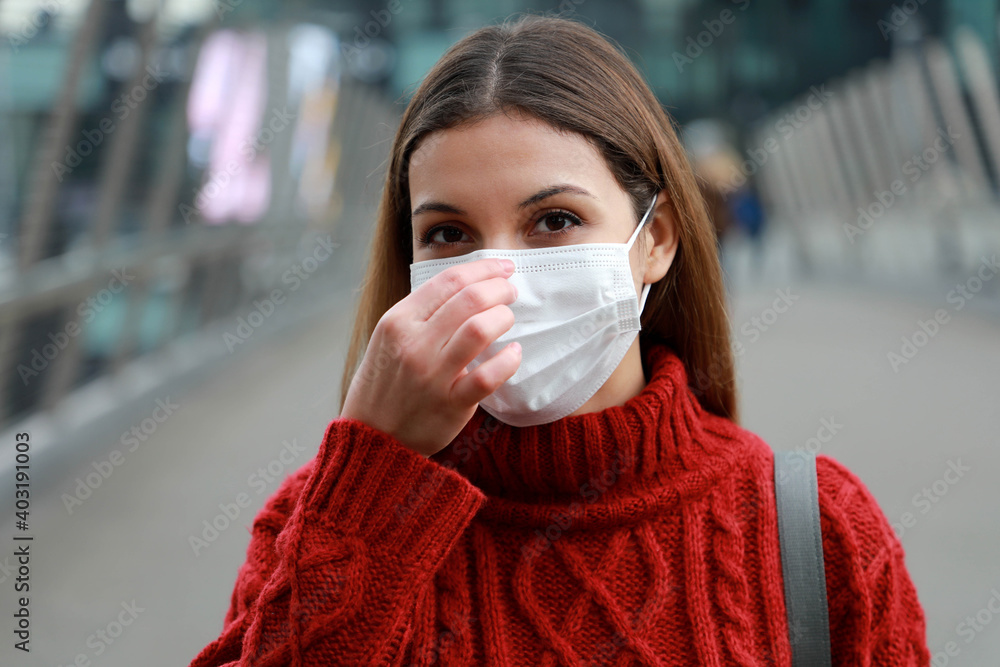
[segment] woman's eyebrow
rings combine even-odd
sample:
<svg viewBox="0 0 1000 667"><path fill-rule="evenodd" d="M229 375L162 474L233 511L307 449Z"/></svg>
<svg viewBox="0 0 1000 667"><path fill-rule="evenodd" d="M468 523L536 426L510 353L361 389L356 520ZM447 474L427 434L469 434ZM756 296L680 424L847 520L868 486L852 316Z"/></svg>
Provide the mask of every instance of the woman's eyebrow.
<svg viewBox="0 0 1000 667"><path fill-rule="evenodd" d="M454 215L466 215L465 211L446 203L432 201L421 204L414 209L411 214L411 219L425 212L439 212Z"/></svg>
<svg viewBox="0 0 1000 667"><path fill-rule="evenodd" d="M517 209L523 209L554 195L565 193L579 194L597 199L594 195L584 188L570 184L556 184L543 189L523 200L517 205ZM438 212L453 215L466 215L465 211L451 204L435 201L430 201L419 205L411 213L411 220L422 213L429 212Z"/></svg>
<svg viewBox="0 0 1000 667"><path fill-rule="evenodd" d="M543 189L519 203L517 209L522 209L557 194L568 193L578 194L588 196L596 199L597 197L584 188L570 184L557 184Z"/></svg>

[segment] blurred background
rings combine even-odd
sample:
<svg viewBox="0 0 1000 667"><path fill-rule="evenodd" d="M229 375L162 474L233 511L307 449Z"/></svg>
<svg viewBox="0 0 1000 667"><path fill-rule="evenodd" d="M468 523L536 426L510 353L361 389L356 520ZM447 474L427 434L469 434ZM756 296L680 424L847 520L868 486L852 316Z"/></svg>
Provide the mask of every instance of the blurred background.
<svg viewBox="0 0 1000 667"><path fill-rule="evenodd" d="M339 380L388 152L402 109L423 75L449 45L476 28L522 11L560 13L592 26L622 45L676 121L713 213L729 290L744 424L778 449L808 449L842 461L868 485L901 538L927 619L934 665L994 665L1000 652L1000 621L991 624L1000 595L1000 466L1000 115L1000 11L996 0L562 0L558 2L411 0L265 2L261 0L5 0L0 3L0 446L0 607L8 629L15 609L15 535L32 535L30 654L17 651L8 630L0 647L3 665L185 665L219 633L254 515L284 478L312 458L339 404ZM15 498L15 433L30 433L30 507L19 517Z"/></svg>

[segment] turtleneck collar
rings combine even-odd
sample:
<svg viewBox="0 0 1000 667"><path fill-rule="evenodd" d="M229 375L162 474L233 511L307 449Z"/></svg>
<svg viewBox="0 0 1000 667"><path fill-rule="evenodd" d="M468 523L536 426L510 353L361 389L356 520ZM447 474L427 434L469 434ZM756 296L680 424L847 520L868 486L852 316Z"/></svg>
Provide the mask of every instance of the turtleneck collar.
<svg viewBox="0 0 1000 667"><path fill-rule="evenodd" d="M600 411L565 417L554 422L528 427L514 427L501 422L480 408L452 443L431 458L454 469L480 488L494 504L505 501L538 505L576 500L592 501L591 495L614 497L675 482L695 467L697 457L686 445L700 442L705 417L719 419L703 410L687 383L685 366L673 350L661 343L649 345L642 358L649 380L641 392L624 403Z"/></svg>

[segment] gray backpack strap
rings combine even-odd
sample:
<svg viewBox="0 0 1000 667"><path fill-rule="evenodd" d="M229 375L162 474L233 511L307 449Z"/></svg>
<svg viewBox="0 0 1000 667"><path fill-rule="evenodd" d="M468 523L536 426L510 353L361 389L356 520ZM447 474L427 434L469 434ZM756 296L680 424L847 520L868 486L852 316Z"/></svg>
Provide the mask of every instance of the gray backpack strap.
<svg viewBox="0 0 1000 667"><path fill-rule="evenodd" d="M786 451L774 453L775 487L783 580L793 667L827 667L831 665L831 655L826 585L815 460L815 456L808 452Z"/></svg>

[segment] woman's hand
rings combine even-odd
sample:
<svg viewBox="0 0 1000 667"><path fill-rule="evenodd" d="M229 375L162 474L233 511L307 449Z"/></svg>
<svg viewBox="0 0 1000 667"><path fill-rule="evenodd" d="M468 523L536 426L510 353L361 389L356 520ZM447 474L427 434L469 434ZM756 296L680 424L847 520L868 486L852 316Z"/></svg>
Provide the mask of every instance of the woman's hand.
<svg viewBox="0 0 1000 667"><path fill-rule="evenodd" d="M516 289L506 278L513 274L514 264L506 259L483 259L447 268L387 310L374 329L361 364L350 385L341 416L357 419L392 436L418 453L428 457L447 446L471 418L480 400L492 393L514 374L521 361L521 347L514 341L470 373L465 367L514 324L514 315L508 305L516 299Z"/></svg>

